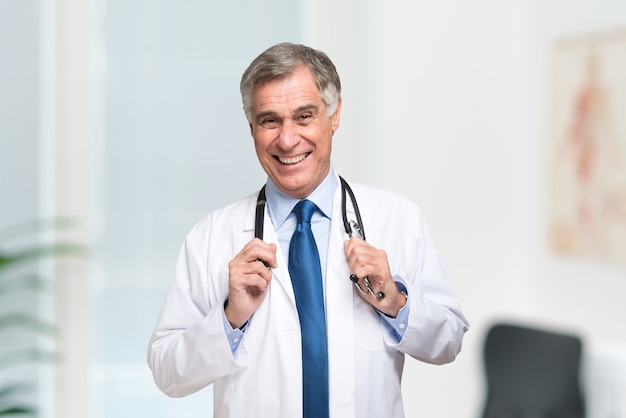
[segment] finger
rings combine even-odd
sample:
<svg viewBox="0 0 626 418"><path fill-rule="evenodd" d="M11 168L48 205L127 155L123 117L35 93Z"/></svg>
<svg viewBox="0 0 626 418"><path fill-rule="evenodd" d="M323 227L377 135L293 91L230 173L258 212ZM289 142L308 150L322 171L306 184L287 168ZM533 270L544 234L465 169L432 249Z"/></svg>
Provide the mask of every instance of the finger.
<svg viewBox="0 0 626 418"><path fill-rule="evenodd" d="M250 263L245 263L231 264L229 267L229 279L231 286L240 290L246 288L253 280L261 279L268 283L272 277L272 273L264 266L262 262L252 262Z"/></svg>
<svg viewBox="0 0 626 418"><path fill-rule="evenodd" d="M248 288L254 288L259 291L264 292L268 288L270 279L271 279L271 275L267 278L260 274L251 274L246 277L245 286Z"/></svg>
<svg viewBox="0 0 626 418"><path fill-rule="evenodd" d="M265 292L268 288L270 282L271 276L267 279L260 274L246 274L241 276L240 275L238 281L231 283L229 297L235 300L236 296L238 300L243 296L246 300L246 295L255 297ZM263 268L266 272L268 271Z"/></svg>
<svg viewBox="0 0 626 418"><path fill-rule="evenodd" d="M354 259L358 258L362 260L366 260L370 258L375 255L377 249L361 239L353 237L351 239L344 242L344 248L346 255L349 259Z"/></svg>
<svg viewBox="0 0 626 418"><path fill-rule="evenodd" d="M256 261L261 263L265 266L264 267L268 269L268 270L271 269L271 268L268 262L267 262L260 258L257 258Z"/></svg>
<svg viewBox="0 0 626 418"><path fill-rule="evenodd" d="M255 238L244 246L244 247L232 260L234 265L249 263L255 263L261 261L266 267L277 268L276 255L276 245L272 243L270 244L264 242L256 238Z"/></svg>
<svg viewBox="0 0 626 418"><path fill-rule="evenodd" d="M265 266L264 262L260 260L261 261L255 261L241 266L239 273L245 276L248 276L246 280L251 280L249 279L255 276L258 276L267 282L271 279L272 273L270 269Z"/></svg>
<svg viewBox="0 0 626 418"><path fill-rule="evenodd" d="M350 253L357 247L361 245L369 245L363 240L355 236L352 236L352 237L345 241L344 242L344 248L346 255Z"/></svg>
<svg viewBox="0 0 626 418"><path fill-rule="evenodd" d="M245 249L245 255L246 259L250 262L262 261L265 267L277 268L276 253L276 245L273 243L266 243L256 238L252 241L251 241Z"/></svg>
<svg viewBox="0 0 626 418"><path fill-rule="evenodd" d="M262 262L266 268L278 268L276 257L276 245L273 243L268 244L264 243L264 245L258 249L256 260Z"/></svg>
<svg viewBox="0 0 626 418"><path fill-rule="evenodd" d="M389 271L387 258L385 252L372 247L365 249L356 249L350 256L348 262L354 273L361 277L369 277L371 281L376 281L383 283L389 275L388 272Z"/></svg>

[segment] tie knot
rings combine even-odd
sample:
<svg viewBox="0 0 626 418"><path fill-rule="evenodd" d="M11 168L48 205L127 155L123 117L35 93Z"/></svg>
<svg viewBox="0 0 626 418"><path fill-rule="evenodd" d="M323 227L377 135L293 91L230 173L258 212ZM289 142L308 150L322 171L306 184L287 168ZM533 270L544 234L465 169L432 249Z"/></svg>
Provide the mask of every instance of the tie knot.
<svg viewBox="0 0 626 418"><path fill-rule="evenodd" d="M294 211L298 222L310 223L313 213L317 210L317 206L312 202L305 199L298 202L294 208Z"/></svg>

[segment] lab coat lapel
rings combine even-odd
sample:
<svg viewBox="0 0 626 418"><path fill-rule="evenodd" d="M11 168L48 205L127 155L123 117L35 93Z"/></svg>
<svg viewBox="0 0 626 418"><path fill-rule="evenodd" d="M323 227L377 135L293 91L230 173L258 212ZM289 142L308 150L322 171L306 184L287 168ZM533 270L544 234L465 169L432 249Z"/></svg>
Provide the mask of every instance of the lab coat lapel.
<svg viewBox="0 0 626 418"><path fill-rule="evenodd" d="M276 252L277 263L278 267L272 270L273 276L273 280L279 284L287 295L295 308L295 297L291 280L288 270L287 260L281 249L275 231L267 213L266 212L265 221L265 234L264 241L270 243L274 243L277 249Z"/></svg>
<svg viewBox="0 0 626 418"><path fill-rule="evenodd" d="M354 292L349 278L350 272L343 247L343 243L348 237L343 228L341 206L341 189L339 186L334 198L331 229L328 252L326 279L326 297L329 364L329 380L331 411L331 418L350 417L356 416L355 401L356 394L355 389L354 351L355 337L353 324L354 320L353 305ZM351 207L348 211L349 220L355 218L350 213Z"/></svg>
<svg viewBox="0 0 626 418"><path fill-rule="evenodd" d="M282 252L272 222L265 206L263 233L263 241L267 243L274 243L277 248L276 254L278 267L272 269L273 277L273 282L277 282L285 292L290 299L295 308L295 298L291 281L288 271L287 260L285 256ZM256 194L245 211L249 215L245 217L244 230L248 233L254 230L255 225Z"/></svg>

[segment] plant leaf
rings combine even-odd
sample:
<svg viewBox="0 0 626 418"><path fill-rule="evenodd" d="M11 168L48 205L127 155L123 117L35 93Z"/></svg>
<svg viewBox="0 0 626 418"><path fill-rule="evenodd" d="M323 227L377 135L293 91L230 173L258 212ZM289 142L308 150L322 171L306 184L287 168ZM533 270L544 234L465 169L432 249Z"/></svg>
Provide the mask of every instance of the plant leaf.
<svg viewBox="0 0 626 418"><path fill-rule="evenodd" d="M48 362L56 362L59 358L56 353L33 349L26 350L20 350L14 351L0 355L0 369L15 366L21 363Z"/></svg>
<svg viewBox="0 0 626 418"><path fill-rule="evenodd" d="M0 275L0 279L6 279L0 285L0 296L4 293L20 289L38 290L44 292L50 292L52 289L50 280L33 274L23 275L15 277L10 277L6 275Z"/></svg>
<svg viewBox="0 0 626 418"><path fill-rule="evenodd" d="M0 401L4 398L8 397L18 392L31 391L35 389L35 385L26 383L20 384L14 384L1 388L0 389Z"/></svg>
<svg viewBox="0 0 626 418"><path fill-rule="evenodd" d="M14 327L19 327L28 328L38 332L53 334L57 332L57 328L53 325L28 314L20 313L12 313L10 314L4 314L0 316L0 332L3 328Z"/></svg>
<svg viewBox="0 0 626 418"><path fill-rule="evenodd" d="M43 230L64 230L75 229L80 225L77 219L69 217L55 217L52 218L33 220L21 222L16 224L4 227L0 231L0 242L9 240L14 238L37 233Z"/></svg>
<svg viewBox="0 0 626 418"><path fill-rule="evenodd" d="M33 391L36 386L32 384L15 384L4 388L0 388L0 416L5 415L11 415L15 416L17 414L36 416L36 409L30 406L20 405L16 405L15 402L11 402L10 398L16 393L23 392Z"/></svg>
<svg viewBox="0 0 626 418"><path fill-rule="evenodd" d="M84 255L86 252L86 246L78 244L68 243L59 243L55 244L48 244L20 250L12 253L0 253L0 271L10 266L18 264L23 262L50 256L57 256Z"/></svg>
<svg viewBox="0 0 626 418"><path fill-rule="evenodd" d="M38 414L36 408L28 406L13 406L6 408L0 409L0 416L14 416L18 415L25 416L30 416L34 417Z"/></svg>

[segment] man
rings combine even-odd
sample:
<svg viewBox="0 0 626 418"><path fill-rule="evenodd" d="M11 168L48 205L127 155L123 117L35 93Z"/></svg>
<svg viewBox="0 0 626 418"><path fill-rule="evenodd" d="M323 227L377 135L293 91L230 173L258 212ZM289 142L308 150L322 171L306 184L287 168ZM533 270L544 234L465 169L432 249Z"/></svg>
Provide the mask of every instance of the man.
<svg viewBox="0 0 626 418"><path fill-rule="evenodd" d="M278 44L265 51L251 63L240 81L243 103L259 161L269 177L263 191L212 213L194 227L185 239L176 268L174 279L149 346L148 360L158 387L170 396L185 396L214 383L214 417L335 417L404 417L400 383L405 354L429 363L443 364L454 360L469 326L447 281L419 208L399 195L358 184L346 185L331 167L332 137L339 126L341 106L340 83L335 67L325 54L302 45ZM263 240L254 237L256 222L257 236L263 230ZM355 199L346 199L353 188Z"/></svg>

